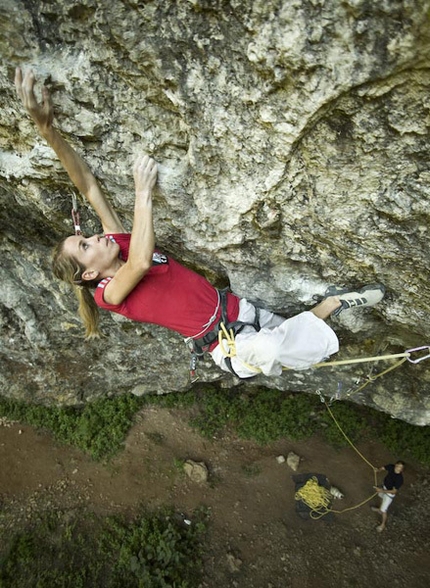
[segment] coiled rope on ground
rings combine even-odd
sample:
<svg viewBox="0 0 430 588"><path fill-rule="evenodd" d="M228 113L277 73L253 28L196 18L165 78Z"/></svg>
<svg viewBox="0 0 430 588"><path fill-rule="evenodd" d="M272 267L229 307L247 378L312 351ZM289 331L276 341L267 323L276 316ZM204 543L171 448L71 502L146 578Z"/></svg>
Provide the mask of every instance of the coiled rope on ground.
<svg viewBox="0 0 430 588"><path fill-rule="evenodd" d="M331 494L327 489L319 485L316 478L312 477L305 485L296 492L295 499L303 501L310 509L310 517L315 520L330 513L341 514L358 508L365 504L374 498L378 494L376 492L358 504L341 510L337 510L330 508L331 500ZM358 455L372 468L374 477L374 486L377 486L377 468L371 464L355 446L345 433L325 400L322 396L321 392L319 392L320 397L324 403L329 413L339 430L346 440ZM315 487L316 482L317 488Z"/></svg>

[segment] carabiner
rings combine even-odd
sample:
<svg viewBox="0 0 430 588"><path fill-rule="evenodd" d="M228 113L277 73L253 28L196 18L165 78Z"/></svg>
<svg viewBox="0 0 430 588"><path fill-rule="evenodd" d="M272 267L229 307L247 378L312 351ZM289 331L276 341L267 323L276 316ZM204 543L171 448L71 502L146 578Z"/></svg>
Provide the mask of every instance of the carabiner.
<svg viewBox="0 0 430 588"><path fill-rule="evenodd" d="M71 214L75 232L75 235L80 235L82 234L80 224L80 216L77 205L77 200L76 195L73 191L72 194L72 205Z"/></svg>
<svg viewBox="0 0 430 588"><path fill-rule="evenodd" d="M430 358L430 346L420 346L422 347L418 347L406 350L406 353L411 353L419 351L426 350L428 351L427 355L417 358L419 359L414 360L407 356L407 360L411 363L416 364L426 359Z"/></svg>
<svg viewBox="0 0 430 588"><path fill-rule="evenodd" d="M75 193L73 191L72 193L72 211L76 212L78 211L77 202L77 198Z"/></svg>
<svg viewBox="0 0 430 588"><path fill-rule="evenodd" d="M325 405L325 399L322 394L322 390L317 388L316 393L319 397L322 404L323 402Z"/></svg>

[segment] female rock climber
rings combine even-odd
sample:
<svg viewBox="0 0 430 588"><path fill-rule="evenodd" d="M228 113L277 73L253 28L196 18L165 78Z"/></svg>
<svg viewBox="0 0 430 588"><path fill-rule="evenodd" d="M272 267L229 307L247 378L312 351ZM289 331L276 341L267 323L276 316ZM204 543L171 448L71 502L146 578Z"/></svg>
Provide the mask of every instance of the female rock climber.
<svg viewBox="0 0 430 588"><path fill-rule="evenodd" d="M280 375L283 367L294 369L306 369L328 357L339 349L337 336L324 320L332 315L351 308L372 306L383 298L384 287L376 283L354 292L330 288L320 303L310 310L286 319L263 309L256 309L250 302L231 293L217 290L204 278L155 249L152 209L152 193L157 177L157 163L146 154L137 158L133 168L135 195L133 227L131 234L127 234L117 214L101 190L95 177L85 162L53 126L54 112L48 88L42 87L42 101L38 101L34 92L36 80L32 70L23 73L18 67L14 78L18 95L41 135L54 150L75 186L83 194L100 218L104 234L85 237L77 230L75 235L68 236L55 247L53 254L53 270L56 277L74 286L79 302L79 311L89 338L98 334L98 308L110 310L136 321L161 325L179 333L200 353L208 350L217 365L241 378L253 377L260 372L268 376ZM235 356L225 357L233 346L233 341L217 340L221 321L235 333Z"/></svg>

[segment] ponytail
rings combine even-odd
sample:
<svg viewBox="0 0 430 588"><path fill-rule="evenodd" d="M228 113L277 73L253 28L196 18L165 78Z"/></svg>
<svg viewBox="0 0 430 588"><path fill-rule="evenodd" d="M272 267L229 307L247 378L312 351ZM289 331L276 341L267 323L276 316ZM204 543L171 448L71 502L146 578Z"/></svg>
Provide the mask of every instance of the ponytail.
<svg viewBox="0 0 430 588"><path fill-rule="evenodd" d="M82 285L80 286L75 286L75 291L79 304L78 311L86 330L86 339L96 338L100 337L101 333L99 329L99 311L98 307L94 301L93 295L90 290L90 286Z"/></svg>
<svg viewBox="0 0 430 588"><path fill-rule="evenodd" d="M52 252L52 267L54 275L59 279L73 286L79 305L78 311L85 327L87 339L99 337L101 334L99 328L99 311L90 289L94 289L98 282L82 280L82 274L85 269L78 261L71 256L64 255L64 243L66 239L62 239L54 248Z"/></svg>

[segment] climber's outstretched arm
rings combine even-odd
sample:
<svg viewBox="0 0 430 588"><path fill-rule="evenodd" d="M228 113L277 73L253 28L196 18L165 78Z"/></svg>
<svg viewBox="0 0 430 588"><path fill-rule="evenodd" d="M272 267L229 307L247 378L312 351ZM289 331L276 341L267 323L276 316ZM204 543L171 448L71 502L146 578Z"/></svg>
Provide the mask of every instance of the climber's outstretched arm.
<svg viewBox="0 0 430 588"><path fill-rule="evenodd" d="M54 150L75 186L87 199L99 217L105 232L114 233L126 232L118 216L102 191L95 177L88 166L73 148L66 142L58 131L53 126L54 112L50 95L45 85L42 89L42 103L38 102L34 93L35 77L31 69L23 74L21 69L17 67L15 75L15 84L17 92L25 108L34 121L41 135Z"/></svg>

